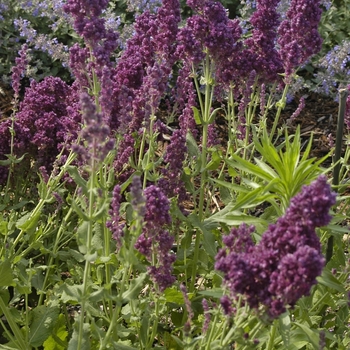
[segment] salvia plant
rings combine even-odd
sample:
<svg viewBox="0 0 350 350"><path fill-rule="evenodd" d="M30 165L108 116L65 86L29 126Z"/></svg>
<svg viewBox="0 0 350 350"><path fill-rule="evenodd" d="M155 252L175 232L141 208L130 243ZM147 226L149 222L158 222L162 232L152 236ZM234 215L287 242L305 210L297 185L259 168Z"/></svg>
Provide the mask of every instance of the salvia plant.
<svg viewBox="0 0 350 350"><path fill-rule="evenodd" d="M302 142L300 128L290 128L306 104L303 99L286 123L281 120L289 89L295 80L298 69L322 49L322 40L318 27L326 2L305 0L276 1L259 0L228 4L238 12L234 16L217 0L189 0L183 5L178 0L117 2L105 0L68 0L54 3L34 1L22 3L23 12L49 22L52 33L40 34L26 16L16 18L15 24L26 42L22 44L11 70L13 94L13 114L1 116L0 131L0 349L28 350L147 349L348 349L350 344L349 321L349 250L348 143L350 100L346 86L341 90L337 139L330 153L320 159L311 158L312 140ZM53 73L42 79L31 80L24 91L20 83L30 64L34 50L42 50L69 69L70 79L65 81ZM59 28L66 28L66 43L52 35ZM329 57L334 63L343 48L335 47ZM225 123L225 134L218 133L218 121ZM1 4L2 16L12 9ZM122 8L129 13L119 17Z"/></svg>

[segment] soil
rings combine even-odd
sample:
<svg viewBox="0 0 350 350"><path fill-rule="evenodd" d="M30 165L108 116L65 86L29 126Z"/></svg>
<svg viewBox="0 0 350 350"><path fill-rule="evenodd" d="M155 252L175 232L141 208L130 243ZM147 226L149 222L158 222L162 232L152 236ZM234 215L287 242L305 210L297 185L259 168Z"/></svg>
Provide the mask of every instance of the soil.
<svg viewBox="0 0 350 350"><path fill-rule="evenodd" d="M301 92L295 96L294 100L289 104L285 108L282 112L279 123L279 127L286 124L288 120L297 108L301 96L305 96L305 106L300 115L288 126L291 135L295 130L297 126L300 125L302 139L307 141L313 132L313 145L311 153L312 157L320 158L326 155L330 150L336 134L338 110L338 103L328 97L311 92ZM13 92L11 88L4 85L0 85L0 121L10 117L12 113ZM226 124L224 120L217 120L217 127L219 131L220 137L225 137L226 133ZM274 111L272 111L268 119L268 126L272 125L274 117Z"/></svg>

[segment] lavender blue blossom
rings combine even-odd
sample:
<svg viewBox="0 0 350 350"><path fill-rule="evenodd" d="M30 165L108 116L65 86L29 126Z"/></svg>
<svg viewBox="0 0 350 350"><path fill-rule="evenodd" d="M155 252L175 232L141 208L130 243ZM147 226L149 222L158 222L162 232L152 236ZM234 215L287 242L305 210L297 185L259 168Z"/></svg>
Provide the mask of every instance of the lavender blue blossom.
<svg viewBox="0 0 350 350"><path fill-rule="evenodd" d="M128 167L129 159L132 155L134 151L135 139L131 134L126 134L124 138L119 142L117 149L117 154L114 161L113 166L116 172L116 176L120 182L126 181L129 176L133 171Z"/></svg>
<svg viewBox="0 0 350 350"><path fill-rule="evenodd" d="M283 63L287 79L289 79L295 68L303 64L313 55L319 52L321 48L322 40L318 30L318 26L321 16L322 11L320 7L320 0L291 0L290 6L286 14L286 18L283 20L278 29L278 38L277 43L279 47L279 53Z"/></svg>
<svg viewBox="0 0 350 350"><path fill-rule="evenodd" d="M336 87L341 83L345 81L349 80L350 74L350 40L345 40L339 45L337 45L331 50L322 58L317 62L318 71L315 75L316 80L320 83L316 89L316 93L317 92L332 96L334 96L337 92ZM333 84L336 82L338 84Z"/></svg>
<svg viewBox="0 0 350 350"><path fill-rule="evenodd" d="M20 18L14 20L15 27L20 31L20 36L26 38L27 44L36 49L47 53L51 57L55 60L59 60L65 68L66 66L67 68L69 59L68 48L67 46L63 44L58 42L57 38L51 38L45 34L38 34L36 30L32 28L31 23L27 20Z"/></svg>
<svg viewBox="0 0 350 350"><path fill-rule="evenodd" d="M17 5L20 5L22 9L28 13L30 13L35 17L44 17L48 18L55 23L56 27L57 26L64 21L68 19L68 16L64 13L63 8L65 0L33 0L29 1L25 0L19 0Z"/></svg>
<svg viewBox="0 0 350 350"><path fill-rule="evenodd" d="M226 248L221 249L217 255L215 268L224 273L224 283L233 297L238 294L243 295L250 306L256 308L263 304L270 318L276 318L285 311L287 307L293 307L300 297L309 294L310 289L316 282L316 277L321 274L325 261L321 253L320 241L315 231L316 227L327 225L331 219L329 212L330 207L335 204L336 194L332 192L325 176L321 176L310 185L303 187L300 193L291 199L290 205L283 216L263 234L261 241L255 246L250 235L254 229L245 225L232 229L230 234L223 239ZM227 309L227 305L222 306Z"/></svg>
<svg viewBox="0 0 350 350"><path fill-rule="evenodd" d="M185 307L187 312L187 320L184 325L184 331L187 336L190 334L191 328L191 324L194 317L194 312L189 298L187 289L185 285L183 284L180 285L180 290L182 293L184 300Z"/></svg>
<svg viewBox="0 0 350 350"><path fill-rule="evenodd" d="M347 88L349 93L347 97L346 104L345 113L345 117L344 121L347 128L348 132L350 131L350 86L349 84Z"/></svg>
<svg viewBox="0 0 350 350"><path fill-rule="evenodd" d="M217 83L228 84L242 75L241 68L242 61L240 58L239 52L242 46L240 42L242 32L238 19L230 20L225 9L221 3L217 1L208 0L199 2L192 1L188 1L188 5L197 13L188 19L185 27L180 30L177 38L179 43L177 49L180 57L186 65L197 67L204 58L206 51L215 65L214 78Z"/></svg>
<svg viewBox="0 0 350 350"><path fill-rule="evenodd" d="M160 291L164 291L168 287L172 285L175 281L175 276L172 275L173 265L176 258L174 254L171 251L174 239L165 228L167 226L171 223L171 218L169 214L170 204L168 199L158 187L151 185L144 190L144 195L146 199L146 212L144 218L144 228L135 245L135 247L139 252L145 256L151 265L148 267L148 271L153 281L157 284Z"/></svg>
<svg viewBox="0 0 350 350"><path fill-rule="evenodd" d="M4 20L4 16L3 18L2 13L4 13L9 10L8 4L1 2L0 3L0 20Z"/></svg>
<svg viewBox="0 0 350 350"><path fill-rule="evenodd" d="M127 10L130 12L135 12L136 14L140 14L146 11L150 11L152 13L158 12L157 11L160 6L162 2L161 0L127 0Z"/></svg>
<svg viewBox="0 0 350 350"><path fill-rule="evenodd" d="M263 83L262 82L260 89L260 114L263 115L264 115L266 106L266 85Z"/></svg>
<svg viewBox="0 0 350 350"><path fill-rule="evenodd" d="M26 44L24 44L19 52L19 57L16 57L15 61L15 65L12 68L12 87L14 91L15 100L19 98L20 88L20 82L26 70L26 67L28 63L27 56L27 52L28 48Z"/></svg>

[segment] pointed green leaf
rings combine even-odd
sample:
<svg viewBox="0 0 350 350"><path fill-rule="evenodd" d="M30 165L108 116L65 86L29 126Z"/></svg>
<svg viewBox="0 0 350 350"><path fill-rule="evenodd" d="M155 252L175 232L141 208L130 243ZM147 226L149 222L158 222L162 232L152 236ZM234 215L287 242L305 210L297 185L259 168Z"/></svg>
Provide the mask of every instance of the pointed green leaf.
<svg viewBox="0 0 350 350"><path fill-rule="evenodd" d="M201 125L203 122L201 115L199 111L196 107L192 106L192 109L194 114L194 118L197 125Z"/></svg>
<svg viewBox="0 0 350 350"><path fill-rule="evenodd" d="M88 323L84 323L83 326L83 334L81 334L81 345L80 350L90 350L91 346L90 345L91 330L90 329L91 325ZM71 340L69 341L68 348L67 350L76 350L78 347L79 339L79 328L81 321L80 317L79 317L75 320L74 327L74 328Z"/></svg>
<svg viewBox="0 0 350 350"><path fill-rule="evenodd" d="M317 277L317 281L321 284L329 288L335 289L336 290L342 293L346 293L345 287L326 267L323 271L321 276Z"/></svg>
<svg viewBox="0 0 350 350"><path fill-rule="evenodd" d="M88 194L87 184L86 180L83 179L79 173L79 172L76 166L74 166L70 165L66 167L67 171L77 185L82 189L84 194L87 196Z"/></svg>
<svg viewBox="0 0 350 350"><path fill-rule="evenodd" d="M33 229L36 228L38 221L40 217L40 210L33 215L32 216L33 212L30 212L21 217L16 223L16 227L21 230L28 232Z"/></svg>
<svg viewBox="0 0 350 350"><path fill-rule="evenodd" d="M137 278L133 279L130 283L129 289L123 293L122 297L124 301L129 301L138 297L139 294L144 285L144 282L147 276L147 273L141 273Z"/></svg>
<svg viewBox="0 0 350 350"><path fill-rule="evenodd" d="M6 260L0 263L0 286L13 286L16 284L15 283L13 279L13 275L11 266L11 262L8 260Z"/></svg>
<svg viewBox="0 0 350 350"><path fill-rule="evenodd" d="M51 306L42 305L35 308L32 312L33 321L30 327L29 336L29 343L34 347L38 347L42 345L46 339L50 336L53 329L57 321L59 313L58 303Z"/></svg>
<svg viewBox="0 0 350 350"><path fill-rule="evenodd" d="M305 333L312 345L313 345L314 349L318 349L319 345L319 333L316 331L312 329L307 326L297 322L294 322L294 324L301 328L301 330Z"/></svg>

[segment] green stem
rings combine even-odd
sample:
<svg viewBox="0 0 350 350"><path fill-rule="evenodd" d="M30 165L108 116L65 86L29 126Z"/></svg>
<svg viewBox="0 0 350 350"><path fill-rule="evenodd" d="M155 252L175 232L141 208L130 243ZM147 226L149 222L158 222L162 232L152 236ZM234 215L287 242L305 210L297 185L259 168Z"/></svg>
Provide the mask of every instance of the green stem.
<svg viewBox="0 0 350 350"><path fill-rule="evenodd" d="M82 295L80 315L81 319L79 326L77 350L81 350L84 339L84 334L83 334L86 309L86 301L88 297L88 291L90 280L91 261L90 260L92 246L93 224L93 216L95 200L94 189L96 175L95 170L95 160L93 156L92 158L91 170L90 179L89 198L89 202L88 215L89 219L86 238L86 252L84 273L83 278Z"/></svg>
<svg viewBox="0 0 350 350"><path fill-rule="evenodd" d="M276 333L277 328L276 325L276 321L274 321L272 326L269 339L266 350L273 350L274 348L274 344Z"/></svg>
<svg viewBox="0 0 350 350"><path fill-rule="evenodd" d="M336 144L333 162L335 165L333 169L333 184L335 187L339 185L339 177L341 166L340 162L342 147L343 131L344 127L344 123L346 108L346 101L348 94L348 89L340 89L339 92L339 106L337 127L336 140ZM330 261L333 255L333 251L334 239L333 235L331 235L328 240L327 244L326 253L326 264Z"/></svg>
<svg viewBox="0 0 350 350"><path fill-rule="evenodd" d="M147 161L146 165L144 169L143 188L144 190L146 187L149 171L149 169L151 162L151 157L155 156L154 155L153 138L153 131L154 123L156 119L155 114L154 116L153 112L150 118L149 133L149 149L147 153Z"/></svg>
<svg viewBox="0 0 350 350"><path fill-rule="evenodd" d="M59 182L66 172L66 167L72 163L76 156L73 152L71 152L67 159L67 160L65 164L61 169L60 173L53 179L52 178L52 173L48 182L49 185L48 188L45 198L42 198L32 212L29 219L27 220L31 220L32 218L37 216L41 212L44 205L51 197L52 196L52 192L56 189ZM11 249L10 254L15 252L15 247L16 249L17 244L23 240L23 236L26 232L26 231L22 229L19 233L11 247Z"/></svg>
<svg viewBox="0 0 350 350"><path fill-rule="evenodd" d="M154 348L153 347L154 339L155 339L157 332L158 328L159 316L159 299L160 301L159 297L155 302L155 319L153 323L152 332L150 338L149 336L149 341L146 347L146 350Z"/></svg>
<svg viewBox="0 0 350 350"><path fill-rule="evenodd" d="M201 110L203 122L202 125L202 139L201 162L201 170L200 187L199 194L198 217L200 222L202 222L205 214L204 202L206 190L207 180L208 175L206 170L207 158L207 152L208 130L210 115L210 111L212 103L213 92L214 88L211 86L210 81L211 74L209 57L210 56L206 55L206 61L204 67L205 92L204 111L203 109L203 105L201 102ZM196 234L192 272L191 281L189 291L190 293L194 291L194 287L195 283L197 270L196 268L198 263L199 257L199 250L201 239L201 233L199 229L197 229Z"/></svg>
<svg viewBox="0 0 350 350"><path fill-rule="evenodd" d="M22 333L13 319L11 314L5 304L2 298L0 296L0 309L5 316L6 319L15 337L15 342L20 350L28 350L28 347L25 341L24 341Z"/></svg>
<svg viewBox="0 0 350 350"><path fill-rule="evenodd" d="M277 104L277 110L276 114L270 134L270 141L272 141L272 139L276 130L279 120L282 110L285 108L287 92L288 92L289 86L287 83L284 88L282 96L280 100Z"/></svg>
<svg viewBox="0 0 350 350"><path fill-rule="evenodd" d="M47 269L44 280L43 285L43 290L39 297L38 306L42 304L43 303L44 293L44 289L45 291L47 284L48 286L48 280L51 275L51 271L53 263L54 257L55 256L56 256L61 235L64 230L64 226L61 222L61 224L55 238L55 241L51 257L50 255L49 261L47 265ZM68 222L68 220L73 211L72 206L67 213L63 220L63 224L64 223Z"/></svg>
<svg viewBox="0 0 350 350"><path fill-rule="evenodd" d="M118 303L116 310L114 310L112 319L109 326L105 336L104 336L103 340L100 345L100 350L104 350L107 349L107 346L109 342L111 336L116 327L116 325L122 306L122 301L120 300ZM130 277L132 270L132 266L125 267L123 277L121 283L119 294L121 299L124 292L125 290L125 286Z"/></svg>

